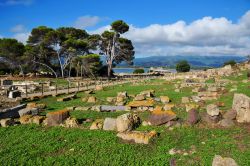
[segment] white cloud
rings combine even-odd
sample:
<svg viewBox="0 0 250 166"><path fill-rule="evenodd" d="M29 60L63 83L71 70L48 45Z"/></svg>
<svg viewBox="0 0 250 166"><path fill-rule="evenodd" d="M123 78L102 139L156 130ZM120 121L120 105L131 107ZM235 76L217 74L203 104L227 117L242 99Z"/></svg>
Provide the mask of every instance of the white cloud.
<svg viewBox="0 0 250 166"><path fill-rule="evenodd" d="M27 41L30 34L31 33L26 32L28 33L23 32L25 33L18 33L14 34L13 38L17 39L18 41L24 43L25 45Z"/></svg>
<svg viewBox="0 0 250 166"><path fill-rule="evenodd" d="M161 25L156 24L148 26L143 28L131 27L130 31L125 36L133 41L136 47L136 51L140 54L155 55L245 55L249 54L250 50L250 11L248 11L237 23L233 23L229 20L223 17L221 18L204 17L203 19L196 20L189 24L183 21L179 21L173 24Z"/></svg>
<svg viewBox="0 0 250 166"><path fill-rule="evenodd" d="M27 6L32 4L34 0L3 0L3 2L0 2L0 5L5 5L9 6L14 5L26 5Z"/></svg>
<svg viewBox="0 0 250 166"><path fill-rule="evenodd" d="M137 55L143 55L147 56L158 55L246 55L250 53L250 11L248 11L240 18L238 22L234 23L226 18L223 17L219 18L205 17L194 21L188 24L184 21L177 21L176 23L163 25L157 24L153 24L146 27L140 28L130 25L130 31L123 35L131 40L135 46L135 50ZM105 30L109 27L107 26L100 28L95 32L100 32L100 30Z"/></svg>
<svg viewBox="0 0 250 166"><path fill-rule="evenodd" d="M111 28L111 26L109 25L105 26L104 26L92 31L88 31L88 33L93 34L100 34L107 30L110 30Z"/></svg>
<svg viewBox="0 0 250 166"><path fill-rule="evenodd" d="M101 18L97 16L80 16L82 17L78 17L74 24L74 27L81 29L85 29L83 28L94 26L101 21Z"/></svg>
<svg viewBox="0 0 250 166"><path fill-rule="evenodd" d="M10 29L10 31L14 33L19 33L27 31L26 30L24 25L20 24L19 24L15 26Z"/></svg>

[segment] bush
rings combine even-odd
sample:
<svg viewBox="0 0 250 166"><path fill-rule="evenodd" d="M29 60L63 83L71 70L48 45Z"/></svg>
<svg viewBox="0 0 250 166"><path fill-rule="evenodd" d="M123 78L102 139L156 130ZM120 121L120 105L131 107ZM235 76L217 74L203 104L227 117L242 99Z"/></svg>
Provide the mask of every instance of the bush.
<svg viewBox="0 0 250 166"><path fill-rule="evenodd" d="M189 72L190 70L190 66L188 62L184 60L179 62L176 64L176 71L179 72Z"/></svg>
<svg viewBox="0 0 250 166"><path fill-rule="evenodd" d="M230 61L224 62L224 66L229 65L233 66L237 63L233 60L228 60Z"/></svg>
<svg viewBox="0 0 250 166"><path fill-rule="evenodd" d="M135 74L139 74L144 73L144 69L139 68L137 69L136 69L132 72Z"/></svg>
<svg viewBox="0 0 250 166"><path fill-rule="evenodd" d="M247 74L248 79L250 79L250 71L248 71Z"/></svg>

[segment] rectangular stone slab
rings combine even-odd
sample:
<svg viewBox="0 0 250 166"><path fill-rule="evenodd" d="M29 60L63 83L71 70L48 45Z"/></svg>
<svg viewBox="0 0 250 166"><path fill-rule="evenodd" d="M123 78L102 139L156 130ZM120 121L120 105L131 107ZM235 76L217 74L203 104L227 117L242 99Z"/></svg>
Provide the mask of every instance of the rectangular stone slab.
<svg viewBox="0 0 250 166"><path fill-rule="evenodd" d="M69 111L67 110L59 110L61 111L51 112L46 115L48 119L47 120L48 126L57 126L63 123L63 121L67 119L69 116Z"/></svg>
<svg viewBox="0 0 250 166"><path fill-rule="evenodd" d="M101 112L106 112L104 111L110 112L121 111L125 111L126 110L126 106L115 106L105 105L101 105L100 108Z"/></svg>

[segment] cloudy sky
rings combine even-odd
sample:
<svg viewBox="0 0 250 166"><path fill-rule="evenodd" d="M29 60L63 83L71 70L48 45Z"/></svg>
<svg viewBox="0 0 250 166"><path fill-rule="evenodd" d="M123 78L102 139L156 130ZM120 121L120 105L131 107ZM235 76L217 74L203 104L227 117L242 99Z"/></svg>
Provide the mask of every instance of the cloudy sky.
<svg viewBox="0 0 250 166"><path fill-rule="evenodd" d="M130 31L124 35L133 41L135 48L137 57L160 55L162 56L177 55L214 55L218 56L223 55L233 55L244 56L250 54L250 0L146 0L142 1L128 0L126 1L108 0L103 1L97 0L19 0L0 0L0 38L6 37L15 38L25 43L32 28L43 25L55 28L62 26L69 26L87 30L90 33L100 33L109 28L110 23L118 19L122 19L130 25Z"/></svg>

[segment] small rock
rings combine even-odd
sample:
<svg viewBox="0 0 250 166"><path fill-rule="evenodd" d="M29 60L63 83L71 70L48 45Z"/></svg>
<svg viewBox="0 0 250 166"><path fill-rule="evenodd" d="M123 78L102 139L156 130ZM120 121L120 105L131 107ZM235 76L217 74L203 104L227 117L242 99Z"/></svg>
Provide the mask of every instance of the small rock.
<svg viewBox="0 0 250 166"><path fill-rule="evenodd" d="M224 127L231 127L235 125L233 121L233 120L228 119L224 119L220 121L219 124L220 125Z"/></svg>
<svg viewBox="0 0 250 166"><path fill-rule="evenodd" d="M142 126L146 126L150 125L149 122L145 121L143 121L142 124Z"/></svg>
<svg viewBox="0 0 250 166"><path fill-rule="evenodd" d="M98 130L103 128L103 119L96 119L92 124L90 127L90 130Z"/></svg>
<svg viewBox="0 0 250 166"><path fill-rule="evenodd" d="M79 127L79 124L76 118L74 118L70 117L66 119L63 126L69 128L74 128Z"/></svg>
<svg viewBox="0 0 250 166"><path fill-rule="evenodd" d="M166 104L167 103L171 102L170 101L169 97L167 96L160 96L161 102Z"/></svg>
<svg viewBox="0 0 250 166"><path fill-rule="evenodd" d="M115 103L116 101L116 97L108 97L107 96L106 101L110 103Z"/></svg>
<svg viewBox="0 0 250 166"><path fill-rule="evenodd" d="M34 116L32 119L32 123L39 125L43 123L43 120L46 118L43 116Z"/></svg>
<svg viewBox="0 0 250 166"><path fill-rule="evenodd" d="M75 107L74 111L75 110L80 111L86 111L90 110L90 107L86 107L78 106L80 107Z"/></svg>
<svg viewBox="0 0 250 166"><path fill-rule="evenodd" d="M130 131L140 124L140 118L135 114L127 113L117 117L116 121L117 131L119 132Z"/></svg>
<svg viewBox="0 0 250 166"><path fill-rule="evenodd" d="M103 128L103 130L116 130L116 119L114 118L105 118Z"/></svg>
<svg viewBox="0 0 250 166"><path fill-rule="evenodd" d="M169 104L165 104L163 108L163 109L167 111L172 110L175 106L175 104L173 104L167 103Z"/></svg>
<svg viewBox="0 0 250 166"><path fill-rule="evenodd" d="M223 118L226 119L234 120L236 118L237 112L233 109L232 109L228 111L224 114L223 113Z"/></svg>
<svg viewBox="0 0 250 166"><path fill-rule="evenodd" d="M189 103L190 101L189 97L182 97L182 100L181 100L183 104Z"/></svg>
<svg viewBox="0 0 250 166"><path fill-rule="evenodd" d="M23 124L27 124L32 123L32 115L23 115L25 116L21 116L19 119L20 123Z"/></svg>
<svg viewBox="0 0 250 166"><path fill-rule="evenodd" d="M0 123L2 127L6 127L14 125L15 123L14 119L8 118L4 119L2 119L1 118Z"/></svg>
<svg viewBox="0 0 250 166"><path fill-rule="evenodd" d="M146 132L136 131L130 131L126 132L118 133L117 136L124 140L128 141L132 141L136 143L147 144L149 143L150 139L156 136L157 136L157 132L155 131Z"/></svg>
<svg viewBox="0 0 250 166"><path fill-rule="evenodd" d="M188 113L187 120L188 124L192 125L196 124L199 120L199 114L197 110L195 109L191 109Z"/></svg>
<svg viewBox="0 0 250 166"><path fill-rule="evenodd" d="M145 96L140 94L138 95L134 98L134 101L141 101L145 100Z"/></svg>
<svg viewBox="0 0 250 166"><path fill-rule="evenodd" d="M238 166L238 165L235 161L234 159L230 158L224 158L219 155L215 155L215 157L213 159L212 166Z"/></svg>
<svg viewBox="0 0 250 166"><path fill-rule="evenodd" d="M87 101L89 103L96 103L97 100L96 97L92 96L90 96Z"/></svg>
<svg viewBox="0 0 250 166"><path fill-rule="evenodd" d="M176 154L176 150L177 149L173 148L169 150L169 154L171 155L175 155Z"/></svg>
<svg viewBox="0 0 250 166"><path fill-rule="evenodd" d="M209 106L208 104L206 108L208 115L212 116L216 116L219 115L220 111L217 105L213 104L209 104Z"/></svg>

